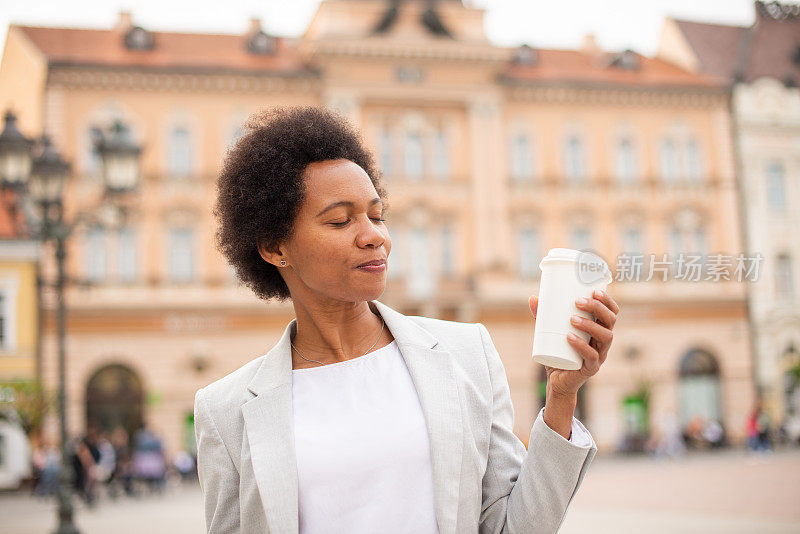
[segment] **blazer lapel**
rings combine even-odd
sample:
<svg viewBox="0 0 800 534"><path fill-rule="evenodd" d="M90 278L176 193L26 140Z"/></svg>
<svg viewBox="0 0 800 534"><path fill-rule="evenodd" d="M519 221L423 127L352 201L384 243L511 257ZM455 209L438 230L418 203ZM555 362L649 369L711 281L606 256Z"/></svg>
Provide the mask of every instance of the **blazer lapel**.
<svg viewBox="0 0 800 534"><path fill-rule="evenodd" d="M462 455L462 416L452 356L448 351L436 349L439 340L407 317L378 301L373 301L396 341L408 368L418 394L428 429L434 488L435 510L440 534L455 534L456 528Z"/></svg>
<svg viewBox="0 0 800 534"><path fill-rule="evenodd" d="M242 405L242 409L254 473L270 533L295 533L299 531L298 505L298 479L295 453L292 411L291 368L291 337L296 330L296 319L292 319L278 343L263 359L248 388L256 396Z"/></svg>
<svg viewBox="0 0 800 534"><path fill-rule="evenodd" d="M298 507L298 480L294 440L292 409L291 337L296 333L296 318L287 325L279 342L264 358L248 387L256 396L245 403L242 408L254 472L270 532L297 532L299 528ZM428 429L434 486L435 511L440 533L455 534L459 495L462 449L462 419L454 366L449 352L436 348L438 340L407 317L376 300L370 302L370 307L383 317L401 352L418 394Z"/></svg>

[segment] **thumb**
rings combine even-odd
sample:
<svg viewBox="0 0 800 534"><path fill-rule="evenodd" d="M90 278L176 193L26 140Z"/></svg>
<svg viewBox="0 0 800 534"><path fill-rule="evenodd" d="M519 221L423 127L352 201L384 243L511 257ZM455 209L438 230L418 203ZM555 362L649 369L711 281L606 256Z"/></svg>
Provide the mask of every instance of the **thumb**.
<svg viewBox="0 0 800 534"><path fill-rule="evenodd" d="M537 312L538 308L538 297L532 295L529 299L529 306L534 317L536 317Z"/></svg>

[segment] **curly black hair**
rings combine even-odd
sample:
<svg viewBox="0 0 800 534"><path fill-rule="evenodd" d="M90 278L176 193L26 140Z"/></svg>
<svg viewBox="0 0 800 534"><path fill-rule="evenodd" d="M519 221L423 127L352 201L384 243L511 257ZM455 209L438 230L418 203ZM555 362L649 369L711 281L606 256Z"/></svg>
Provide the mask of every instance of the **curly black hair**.
<svg viewBox="0 0 800 534"><path fill-rule="evenodd" d="M266 242L271 248L291 238L295 221L306 196L304 172L309 163L337 159L347 159L357 164L368 174L378 195L384 202L384 211L388 210L387 193L382 184L382 176L356 128L342 115L324 108L308 106L270 108L253 114L245 124L246 133L227 153L217 183L217 197L213 212L219 224L215 237L217 247L234 269L239 280L263 300L276 299L283 302L292 296L277 267L262 259L258 251L257 242Z"/></svg>

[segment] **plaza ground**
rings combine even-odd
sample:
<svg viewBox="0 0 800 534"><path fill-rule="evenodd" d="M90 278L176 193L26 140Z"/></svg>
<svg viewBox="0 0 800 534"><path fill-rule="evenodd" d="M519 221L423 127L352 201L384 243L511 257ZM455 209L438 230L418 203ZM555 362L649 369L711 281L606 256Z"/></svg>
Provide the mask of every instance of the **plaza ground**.
<svg viewBox="0 0 800 534"><path fill-rule="evenodd" d="M595 533L683 533L798 533L800 527L800 448L755 456L736 449L715 453L697 453L677 460L646 458L596 457L569 509L561 529L560 534ZM205 532L200 491L196 484L170 486L164 496L147 496L137 499L104 500L93 510L78 504L76 522L83 534L116 533L171 534ZM41 501L20 493L0 493L0 513L4 531L13 534L40 534L52 532L55 526L56 509L54 501Z"/></svg>

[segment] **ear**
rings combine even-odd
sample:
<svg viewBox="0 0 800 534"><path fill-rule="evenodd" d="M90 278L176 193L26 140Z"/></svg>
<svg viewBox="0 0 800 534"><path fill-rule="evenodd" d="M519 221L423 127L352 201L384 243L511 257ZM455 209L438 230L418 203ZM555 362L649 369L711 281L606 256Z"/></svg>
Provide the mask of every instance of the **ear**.
<svg viewBox="0 0 800 534"><path fill-rule="evenodd" d="M259 239L257 242L257 249L262 259L276 266L278 266L281 260L286 258L279 246L269 245L264 239Z"/></svg>

